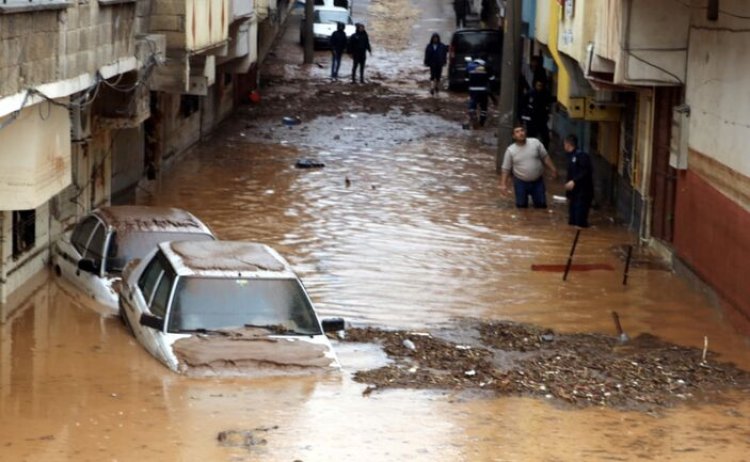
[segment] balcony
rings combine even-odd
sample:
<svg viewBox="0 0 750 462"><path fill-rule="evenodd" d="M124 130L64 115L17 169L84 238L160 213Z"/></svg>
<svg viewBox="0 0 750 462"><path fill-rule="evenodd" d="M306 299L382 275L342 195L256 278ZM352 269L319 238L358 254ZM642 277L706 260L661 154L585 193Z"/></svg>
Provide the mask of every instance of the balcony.
<svg viewBox="0 0 750 462"><path fill-rule="evenodd" d="M154 10L151 17L150 33L164 35L166 42L166 58L163 66L156 68L151 85L152 90L178 94L206 95L210 86L214 84L216 56L226 56L227 51L229 28L230 0L167 0L153 3Z"/></svg>
<svg viewBox="0 0 750 462"><path fill-rule="evenodd" d="M602 0L596 4L598 21L593 44L590 50L588 76L601 81L621 85L678 85L685 82L690 10L689 4L677 0L658 2L647 0Z"/></svg>

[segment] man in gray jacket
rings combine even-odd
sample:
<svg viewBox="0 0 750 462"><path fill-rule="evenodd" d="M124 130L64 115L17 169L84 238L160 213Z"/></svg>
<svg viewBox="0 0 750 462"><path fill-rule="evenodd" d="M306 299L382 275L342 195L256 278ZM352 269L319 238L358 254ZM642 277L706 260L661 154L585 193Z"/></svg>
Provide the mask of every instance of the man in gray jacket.
<svg viewBox="0 0 750 462"><path fill-rule="evenodd" d="M510 193L509 178L513 177L513 189L515 193L516 208L528 208L528 195L532 196L532 201L535 208L546 208L546 194L543 174L546 166L552 173L553 178L557 178L558 172L542 143L537 138L527 138L525 128L521 125L516 125L513 130L513 143L505 151L502 167L500 186L503 193Z"/></svg>

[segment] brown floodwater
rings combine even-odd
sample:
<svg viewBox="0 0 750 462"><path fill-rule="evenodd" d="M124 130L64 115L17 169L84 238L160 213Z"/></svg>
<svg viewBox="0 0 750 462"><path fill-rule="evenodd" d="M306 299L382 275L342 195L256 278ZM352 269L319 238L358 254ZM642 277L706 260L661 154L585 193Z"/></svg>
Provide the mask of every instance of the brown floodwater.
<svg viewBox="0 0 750 462"><path fill-rule="evenodd" d="M183 158L159 183L140 193L140 203L185 207L207 222L221 238L262 241L278 249L299 272L322 316L342 316L355 325L425 329L449 326L454 318L506 319L540 324L562 331L614 332L610 312L617 309L630 336L648 331L676 343L701 347L706 335L714 352L749 369L748 343L707 299L669 271L633 268L626 288L621 285L622 263L611 248L634 240L603 213L593 213L594 227L582 234L575 262L610 264L616 271L574 272L564 284L559 273L531 271L531 264L565 263L573 235L558 204L549 211L517 211L497 192L492 144L473 141L460 131L448 137L433 136L417 141L352 142L343 147L312 136L295 144L249 141L237 133L243 122L231 122L211 141ZM0 328L0 446L3 460L73 461L128 460L286 460L290 461L365 460L745 460L750 449L750 405L745 395L730 395L724 404L679 406L656 415L599 409L572 410L550 402L517 398L491 398L450 391L385 391L363 396L364 385L351 381L351 372L381 364L383 354L367 346L335 344L345 371L329 376L262 379L181 377L167 370L136 343L117 319L101 317L94 304L63 283L52 279L6 310L9 314ZM232 430L251 433L250 445L219 444L218 433ZM296 159L312 156L325 162L325 169L294 169ZM361 115L350 122L376 128L389 117ZM447 129L439 119L433 122L439 132Z"/></svg>
<svg viewBox="0 0 750 462"><path fill-rule="evenodd" d="M199 216L223 239L260 241L276 248L298 271L322 316L343 316L351 325L406 329L442 328L463 317L536 323L558 330L615 333L610 312L616 309L630 337L646 331L678 344L703 347L704 335L720 358L750 370L750 343L704 295L674 274L648 265L631 269L628 286L621 285L623 265L612 247L636 243L635 237L613 223L604 212L593 212L593 228L583 231L574 262L609 265L614 271L573 272L565 283L560 273L531 271L531 264L565 264L574 233L566 224L564 205L555 204L547 211L513 209L511 200L498 195L492 132L470 132L428 113L404 115L396 107L385 113L344 112L340 117L307 118L302 125L287 129L277 120L260 121L250 130L242 114L226 123L216 136L176 162L160 179L139 189L138 203L184 207ZM102 317L102 309L65 284L44 273L2 310L0 329L0 461L402 461L544 461L619 460L740 461L750 459L750 401L740 392L728 394L726 402L708 405L685 404L653 415L600 408L572 409L550 401L522 398L496 398L455 391L390 390L362 396L366 386L350 379L354 371L383 364L383 352L366 345L334 344L344 369L339 375L269 378L193 378L176 375L157 362L129 335L118 319ZM322 169L296 169L293 164L303 157L325 162ZM218 434L233 430L249 437L219 441ZM562 185L553 182L550 193L560 194Z"/></svg>

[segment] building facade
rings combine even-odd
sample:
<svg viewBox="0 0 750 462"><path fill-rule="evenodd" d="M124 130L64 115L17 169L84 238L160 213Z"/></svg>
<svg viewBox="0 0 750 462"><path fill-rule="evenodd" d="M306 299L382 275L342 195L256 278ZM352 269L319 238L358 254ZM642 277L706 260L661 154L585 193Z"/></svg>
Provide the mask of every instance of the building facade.
<svg viewBox="0 0 750 462"><path fill-rule="evenodd" d="M145 177L153 178L164 173L161 167L211 132L258 84L258 61L271 45L293 5L282 0L5 0L0 5L0 306L23 284L46 267L53 243L84 214L101 205L131 202L135 185Z"/></svg>
<svg viewBox="0 0 750 462"><path fill-rule="evenodd" d="M741 319L750 320L750 285L745 283L750 266L750 158L744 142L750 135L750 76L743 55L750 44L750 4L741 0L662 0L538 0L534 6L535 40L553 62L555 89L560 109L553 119L553 128L561 136L573 131L597 158L597 195L613 205L619 218L636 232L642 242L672 255L676 267L685 268L700 277Z"/></svg>

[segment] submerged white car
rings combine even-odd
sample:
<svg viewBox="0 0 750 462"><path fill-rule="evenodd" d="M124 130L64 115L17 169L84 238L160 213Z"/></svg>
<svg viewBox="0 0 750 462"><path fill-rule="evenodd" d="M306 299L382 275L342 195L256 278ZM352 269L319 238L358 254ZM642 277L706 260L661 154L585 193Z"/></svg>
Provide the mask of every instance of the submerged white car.
<svg viewBox="0 0 750 462"><path fill-rule="evenodd" d="M112 315L118 311L118 295L114 286L121 278L122 270L130 260L141 258L154 249L161 242L175 240L215 240L211 230L195 216L186 211L175 208L143 206L111 206L97 209L85 217L70 231L64 234L53 249L52 261L55 272L111 310Z"/></svg>
<svg viewBox="0 0 750 462"><path fill-rule="evenodd" d="M140 262L133 262L125 270L120 299L121 316L139 341L153 356L174 371L190 375L267 375L304 373L339 369L340 365L325 333L344 329L344 321L338 318L320 321L304 287L287 262L270 247L257 243L226 241L198 242L164 242Z"/></svg>

